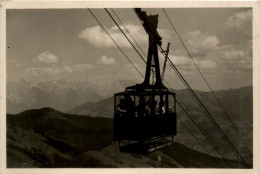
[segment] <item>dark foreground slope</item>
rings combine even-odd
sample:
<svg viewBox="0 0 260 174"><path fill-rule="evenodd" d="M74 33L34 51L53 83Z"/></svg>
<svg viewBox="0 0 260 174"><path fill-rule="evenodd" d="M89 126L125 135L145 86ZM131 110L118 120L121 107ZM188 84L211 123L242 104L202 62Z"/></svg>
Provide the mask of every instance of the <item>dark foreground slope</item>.
<svg viewBox="0 0 260 174"><path fill-rule="evenodd" d="M112 119L99 118L83 117L64 114L50 108L45 108L41 109L26 111L16 115L7 115L7 163L8 167L34 166L47 167L84 166L93 165L88 162L88 155L85 160L81 160L81 155L83 151L99 150L110 144L112 140ZM24 156L31 159L31 163L22 160Z"/></svg>
<svg viewBox="0 0 260 174"><path fill-rule="evenodd" d="M175 168L184 167L189 168L193 167L214 168L228 167L225 161L222 159L204 154L191 149L181 144L176 142L171 146L162 150L147 154L133 154L120 152L116 143L112 141L112 131L113 133L112 119L84 117L81 116L65 114L50 108L44 108L42 109L26 111L16 115L7 115L7 167L96 167L171 167ZM228 160L228 164L234 168L240 168L239 162Z"/></svg>

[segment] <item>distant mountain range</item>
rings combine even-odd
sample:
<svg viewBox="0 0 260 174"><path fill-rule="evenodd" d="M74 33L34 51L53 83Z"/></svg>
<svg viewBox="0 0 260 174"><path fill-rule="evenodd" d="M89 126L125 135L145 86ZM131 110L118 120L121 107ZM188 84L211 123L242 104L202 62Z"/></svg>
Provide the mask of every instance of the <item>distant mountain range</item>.
<svg viewBox="0 0 260 174"><path fill-rule="evenodd" d="M242 119L243 120L245 119L252 123L253 116L252 118L253 112L252 108L253 104L253 95L252 86L243 87L238 89L233 89L217 91L214 91L214 93L218 99L222 106L231 118L233 120L238 120ZM76 106L66 111L67 112L73 114L84 115L88 115L94 117L98 117L113 118L113 96L96 102L87 102L83 104ZM224 116L225 114L219 105L213 94L209 92L195 91L195 92L208 109L218 115ZM190 111L201 112L199 106L188 91L189 90L174 90L178 97L185 105Z"/></svg>
<svg viewBox="0 0 260 174"><path fill-rule="evenodd" d="M7 83L7 112L13 114L21 112L25 110L46 107L51 107L61 111L66 111L78 105L89 102L96 102L100 100L113 95L113 93L123 90L127 86L137 83L137 80L120 80L116 81L110 86L101 86L93 84L88 83L88 82L68 81L64 79L53 81L38 82L36 83L28 81L22 79L22 80Z"/></svg>

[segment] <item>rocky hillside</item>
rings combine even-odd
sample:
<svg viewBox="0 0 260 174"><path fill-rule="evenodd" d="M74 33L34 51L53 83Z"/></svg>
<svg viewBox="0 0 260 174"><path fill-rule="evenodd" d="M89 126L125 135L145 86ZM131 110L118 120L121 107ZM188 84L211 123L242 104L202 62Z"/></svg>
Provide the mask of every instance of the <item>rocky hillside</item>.
<svg viewBox="0 0 260 174"><path fill-rule="evenodd" d="M37 166L41 167L52 166L81 165L85 166L90 164L81 164L81 156L83 151L99 150L111 144L112 140L112 119L99 118L83 117L65 114L50 108L44 108L42 109L29 110L16 115L7 115L7 162L9 167L22 166ZM27 161L28 160L23 161L24 157L31 160ZM88 163L87 159L84 163Z"/></svg>
<svg viewBox="0 0 260 174"><path fill-rule="evenodd" d="M165 167L178 168L182 167L189 168L221 168L225 167L240 168L238 161L229 160L225 161L223 159L199 152L185 146L185 145L175 142L170 146L155 152L147 154L123 153L119 151L117 143L112 141L112 131L113 133L112 119L100 118L93 118L86 116L82 116L65 114L50 108L29 110L16 115L7 115L7 168L32 167L46 167L50 168L55 167L139 167Z"/></svg>

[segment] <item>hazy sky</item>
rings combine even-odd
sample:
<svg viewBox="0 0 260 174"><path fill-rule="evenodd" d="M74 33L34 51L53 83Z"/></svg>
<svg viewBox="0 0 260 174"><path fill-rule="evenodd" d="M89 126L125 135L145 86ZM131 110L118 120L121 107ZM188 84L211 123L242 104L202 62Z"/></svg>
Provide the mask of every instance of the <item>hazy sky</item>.
<svg viewBox="0 0 260 174"><path fill-rule="evenodd" d="M105 86L119 79L143 79L105 33L89 12L87 9L57 9L55 10L7 10L7 81L14 81L22 79L33 81L43 81L59 79L86 81ZM214 90L242 87L240 86L252 85L252 12L251 8L201 8L194 9L188 8L181 8L179 9L166 9L167 13L194 59L198 66ZM185 51L162 10L163 9L144 9L149 14L159 14L158 32L163 38L163 47L164 49L169 41L171 43L169 56L193 89L208 90L198 72ZM145 65L141 59L121 33L107 14L104 9L92 9L92 11L113 37L131 60L140 70L144 75ZM148 36L145 32L140 22L132 9L114 9L129 31L140 45L145 53L147 53L148 41ZM175 89L184 88L180 81L172 69L167 64L166 75L166 81ZM163 64L163 58L160 54L160 63Z"/></svg>

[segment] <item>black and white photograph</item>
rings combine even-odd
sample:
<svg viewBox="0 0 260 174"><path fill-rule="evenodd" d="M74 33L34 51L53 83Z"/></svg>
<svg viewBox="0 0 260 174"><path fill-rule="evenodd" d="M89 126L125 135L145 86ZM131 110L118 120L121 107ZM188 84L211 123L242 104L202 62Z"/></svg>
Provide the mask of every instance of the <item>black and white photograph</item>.
<svg viewBox="0 0 260 174"><path fill-rule="evenodd" d="M86 5L78 8L5 8L6 41L4 47L6 51L5 65L6 69L5 80L5 120L5 132L6 140L4 144L6 151L1 157L6 159L6 169L57 168L105 169L118 168L131 169L129 168L169 169L173 172L177 169L241 169L252 173L258 170L258 150L258 144L253 135L260 133L254 122L259 116L255 103L254 96L259 95L256 90L259 82L256 83L255 65L260 65L254 53L255 46L254 37L254 28L259 22L254 21L259 18L254 16L256 8L250 3L238 6L224 6L208 7L197 5L185 7L140 5L136 3L129 6L111 5L94 7Z"/></svg>

